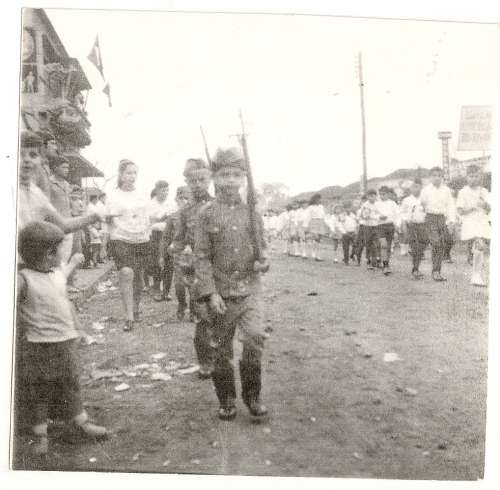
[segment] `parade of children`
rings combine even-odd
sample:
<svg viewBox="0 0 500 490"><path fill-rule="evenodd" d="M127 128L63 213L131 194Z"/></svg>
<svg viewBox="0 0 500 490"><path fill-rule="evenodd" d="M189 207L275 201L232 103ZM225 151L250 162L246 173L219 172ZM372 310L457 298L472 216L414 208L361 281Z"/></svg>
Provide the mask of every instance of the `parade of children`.
<svg viewBox="0 0 500 490"><path fill-rule="evenodd" d="M183 185L175 188L175 205L167 200L170 188L167 180L156 180L151 196L137 189L141 165L125 158L118 162L116 183L102 191L91 191L67 182L67 161L56 155L51 155L48 196L32 181L42 160L43 139L32 131L21 133L17 305L16 404L29 440L28 452L37 458L51 458L55 425L62 441L95 442L120 436L108 417L105 428L99 424L99 412L86 413L85 386L80 381L80 373L89 367L79 363L79 353L89 336L83 333L78 315L82 306L69 299L81 293L77 277L106 270L114 274L121 310L115 322L124 339L141 339L153 302L164 317L162 329L192 322L194 329L182 328L182 336L189 341L189 369L200 383L213 382L213 396L204 399L219 420L229 422L246 415L237 408L239 394L251 422L266 423L279 415L279 407L263 405L262 391L266 391L263 363L268 353L264 348L274 329L267 318L266 273L275 261L286 261L291 268L299 260L312 276L326 272L333 282L343 268L361 288L368 281L375 281L377 276L424 283L427 278L441 284L446 280L442 273L446 247L446 233L453 233L464 245L454 245L472 256L471 265L462 261L459 265L470 270L469 288L487 287L487 255L490 236L490 197L480 167L469 166L465 184L458 192L456 203L439 167L432 168L425 180L416 175L402 193L384 184L370 187L364 192L333 200L316 191L306 198L293 198L267 209L258 204L254 223L242 190L247 184L248 164L239 147L219 148L208 161L195 157L183 161ZM254 245L255 236L263 256L257 261ZM396 242L402 253L394 254ZM407 239L408 255L402 248Z"/></svg>
<svg viewBox="0 0 500 490"><path fill-rule="evenodd" d="M16 64L5 63L5 78L16 85L5 99L15 106L4 136L4 252L6 278L3 371L7 378L5 432L9 473L18 474L35 490L66 476L65 487L85 486L94 478L125 479L125 486L150 486L149 481L177 490L175 477L200 487L232 485L255 486L272 477L278 487L299 479L301 486L358 482L400 488L399 482L469 481L482 486L498 459L490 444L500 441L500 402L494 399L500 385L491 376L500 340L495 323L495 184L498 89L498 22L461 22L458 2L447 14L458 19L339 16L309 4L306 13L286 14L255 4L246 13L212 7L177 9L176 2L107 8L104 4L82 8L19 8L7 54L16 53Z"/></svg>

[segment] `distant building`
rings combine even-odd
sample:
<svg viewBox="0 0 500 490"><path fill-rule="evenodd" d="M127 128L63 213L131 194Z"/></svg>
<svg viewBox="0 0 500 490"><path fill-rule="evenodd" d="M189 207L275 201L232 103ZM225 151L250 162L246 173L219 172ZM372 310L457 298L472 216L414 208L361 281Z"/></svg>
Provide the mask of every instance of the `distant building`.
<svg viewBox="0 0 500 490"><path fill-rule="evenodd" d="M464 177L466 175L466 171L469 166L474 165L478 166L486 173L491 172L491 155L487 155L489 156L485 156L464 160L460 160L452 158L450 162L450 178Z"/></svg>
<svg viewBox="0 0 500 490"><path fill-rule="evenodd" d="M102 173L80 154L80 149L92 143L89 134L90 123L85 112L83 92L90 90L91 86L77 59L69 57L67 52L44 10L27 8L23 12L21 87L21 128L35 131L42 130L50 130L54 135L58 143L60 152L70 161L70 182L81 185L82 177L103 177Z"/></svg>

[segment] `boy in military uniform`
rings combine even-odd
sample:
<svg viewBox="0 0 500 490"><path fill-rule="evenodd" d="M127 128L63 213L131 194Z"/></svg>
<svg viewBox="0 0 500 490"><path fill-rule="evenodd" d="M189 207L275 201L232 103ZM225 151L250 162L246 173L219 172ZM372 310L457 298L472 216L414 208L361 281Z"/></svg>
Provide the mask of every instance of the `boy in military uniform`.
<svg viewBox="0 0 500 490"><path fill-rule="evenodd" d="M240 199L239 190L244 184L248 165L237 148L224 149L219 149L211 163L217 192L216 199L203 207L199 214L199 223L195 235L195 265L197 301L206 308L206 313L213 321L214 368L212 378L220 405L218 415L221 420L233 420L236 415L235 399L236 395L234 372L231 361L233 357L233 339L237 328L239 339L243 345L242 358L239 363L242 388L242 397L253 418L260 419L267 415L267 408L260 402L261 380L261 359L266 335L264 331L261 298L260 272L265 272L268 268L267 261L261 262L256 261L250 232L249 207ZM259 242L264 249L265 243L262 236L263 225L260 216L257 228Z"/></svg>
<svg viewBox="0 0 500 490"><path fill-rule="evenodd" d="M184 281L184 276L181 269L181 260L178 253L171 255L167 253L168 247L172 244L175 235L175 231L179 226L180 215L182 210L189 202L190 197L187 186L182 186L177 188L175 199L178 207L177 211L167 217L166 225L162 235L162 241L160 247L160 251L159 266L161 269L165 267L172 267L174 272L173 277L176 296L178 304L177 311L177 319L181 322L184 318L187 307L186 296L186 285Z"/></svg>
<svg viewBox="0 0 500 490"><path fill-rule="evenodd" d="M213 198L208 194L208 189L211 179L211 173L206 163L201 159L188 159L185 165L184 175L191 197L190 202L180 211L177 229L175 230L174 239L168 250L173 255L178 254L179 266L183 276L183 281L190 291L190 299L194 298L192 287L194 283L194 276L193 257L195 229L199 210ZM191 317L195 324L194 346L200 367L199 377L203 379L210 379L212 370L212 349L210 345L210 319L202 318L197 314L195 301L190 300Z"/></svg>

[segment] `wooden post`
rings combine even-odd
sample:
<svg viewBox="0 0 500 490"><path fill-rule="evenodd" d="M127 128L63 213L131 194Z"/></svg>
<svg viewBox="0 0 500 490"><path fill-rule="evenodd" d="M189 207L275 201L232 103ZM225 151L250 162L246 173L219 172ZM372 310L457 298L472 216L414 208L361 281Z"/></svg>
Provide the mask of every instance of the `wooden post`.
<svg viewBox="0 0 500 490"><path fill-rule="evenodd" d="M362 188L366 190L367 188L367 166L366 143L366 129L365 118L364 95L364 86L362 66L362 55L360 51L358 54L358 70L360 93L361 122L362 124L362 170L363 168L362 177Z"/></svg>

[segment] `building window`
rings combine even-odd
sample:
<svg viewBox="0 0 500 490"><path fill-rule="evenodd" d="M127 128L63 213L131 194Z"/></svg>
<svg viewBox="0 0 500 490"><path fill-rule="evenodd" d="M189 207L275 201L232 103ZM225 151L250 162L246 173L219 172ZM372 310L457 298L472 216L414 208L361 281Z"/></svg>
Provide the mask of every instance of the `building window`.
<svg viewBox="0 0 500 490"><path fill-rule="evenodd" d="M38 92L38 74L36 62L36 46L34 30L30 28L24 28L22 38L22 57L21 80L21 91L24 93L34 93Z"/></svg>

